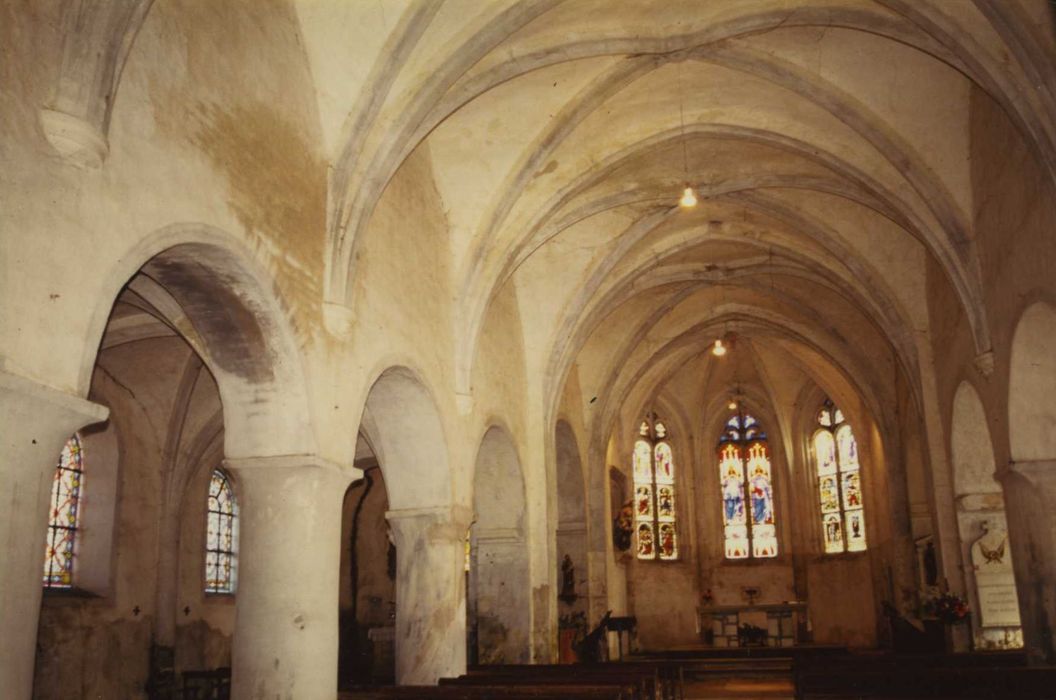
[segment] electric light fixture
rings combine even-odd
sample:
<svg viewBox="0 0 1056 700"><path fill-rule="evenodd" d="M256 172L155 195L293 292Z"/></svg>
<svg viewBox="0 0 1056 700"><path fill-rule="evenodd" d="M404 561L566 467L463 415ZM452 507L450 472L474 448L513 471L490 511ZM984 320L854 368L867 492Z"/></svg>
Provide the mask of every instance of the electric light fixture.
<svg viewBox="0 0 1056 700"><path fill-rule="evenodd" d="M692 187L687 184L679 201L679 205L684 208L691 208L697 205L698 200Z"/></svg>

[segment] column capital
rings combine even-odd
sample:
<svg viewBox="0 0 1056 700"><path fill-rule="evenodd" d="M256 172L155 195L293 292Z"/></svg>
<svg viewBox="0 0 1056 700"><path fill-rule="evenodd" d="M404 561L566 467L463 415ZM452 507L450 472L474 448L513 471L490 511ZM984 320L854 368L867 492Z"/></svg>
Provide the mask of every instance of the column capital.
<svg viewBox="0 0 1056 700"><path fill-rule="evenodd" d="M1025 478L1035 485L1056 495L1056 459L1048 459L1046 460L1031 460L1013 461L1009 463L1008 467L995 474L995 479L1003 484L1009 477L1016 475Z"/></svg>
<svg viewBox="0 0 1056 700"><path fill-rule="evenodd" d="M523 530L519 528L493 528L474 532L475 540L479 545L521 547L525 545L525 538Z"/></svg>
<svg viewBox="0 0 1056 700"><path fill-rule="evenodd" d="M59 424L66 433L71 434L82 427L106 420L109 414L109 408L16 374L0 369L0 415L4 415L5 423L18 416L25 416L38 423L46 421Z"/></svg>
<svg viewBox="0 0 1056 700"><path fill-rule="evenodd" d="M244 475L248 473L276 473L280 471L285 471L307 469L316 469L334 474L352 480L362 477L362 470L353 466L339 463L314 454L295 454L291 455L276 455L227 458L223 460L224 467L240 475Z"/></svg>
<svg viewBox="0 0 1056 700"><path fill-rule="evenodd" d="M465 539L468 530L473 521L473 513L470 508L460 505L447 505L419 508L391 510L386 512L385 517L397 536L414 536L425 533L432 540L447 539L461 541Z"/></svg>

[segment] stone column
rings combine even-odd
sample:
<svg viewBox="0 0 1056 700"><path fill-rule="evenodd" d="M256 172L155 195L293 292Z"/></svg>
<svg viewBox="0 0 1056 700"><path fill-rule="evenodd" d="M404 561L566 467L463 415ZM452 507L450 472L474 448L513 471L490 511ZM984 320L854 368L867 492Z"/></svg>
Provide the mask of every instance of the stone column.
<svg viewBox="0 0 1056 700"><path fill-rule="evenodd" d="M31 698L42 585L50 493L56 467L65 442L78 429L105 419L108 413L106 408L15 375L0 371L0 553L0 685L4 697L19 700Z"/></svg>
<svg viewBox="0 0 1056 700"><path fill-rule="evenodd" d="M401 685L432 685L440 678L461 675L466 669L465 541L472 515L470 509L460 506L443 506L429 508L396 510L385 513L395 540L397 558L395 654L396 658L396 682Z"/></svg>
<svg viewBox="0 0 1056 700"><path fill-rule="evenodd" d="M240 507L240 532L233 660L232 697L238 700L268 697L296 698L306 700L334 700L337 690L339 575L342 501L352 473L312 455L230 459L224 463L234 476Z"/></svg>
<svg viewBox="0 0 1056 700"><path fill-rule="evenodd" d="M1056 460L1018 461L997 475L1003 487L1007 522L1025 645L1031 663L1056 664L1056 553Z"/></svg>

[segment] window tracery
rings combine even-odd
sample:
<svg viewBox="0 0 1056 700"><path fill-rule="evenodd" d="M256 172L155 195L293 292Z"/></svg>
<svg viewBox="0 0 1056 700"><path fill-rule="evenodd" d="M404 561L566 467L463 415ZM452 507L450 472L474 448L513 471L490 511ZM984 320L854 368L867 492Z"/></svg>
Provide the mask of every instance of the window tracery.
<svg viewBox="0 0 1056 700"><path fill-rule="evenodd" d="M766 435L758 421L751 415L739 412L728 419L719 442L718 451L726 559L775 558L778 552L772 471Z"/></svg>
<svg viewBox="0 0 1056 700"><path fill-rule="evenodd" d="M678 556L678 541L675 502L675 460L665 424L659 420L652 422L643 419L634 448L632 469L635 492L634 504L637 558L643 560L676 560Z"/></svg>
<svg viewBox="0 0 1056 700"><path fill-rule="evenodd" d="M867 548L863 500L857 444L851 426L846 423L843 413L827 398L817 416L818 428L813 435L812 442L818 486L824 548L826 554L861 551Z"/></svg>
<svg viewBox="0 0 1056 700"><path fill-rule="evenodd" d="M238 510L232 483L226 473L218 468L212 472L208 493L205 571L205 592L213 594L233 594L236 587L237 567Z"/></svg>
<svg viewBox="0 0 1056 700"><path fill-rule="evenodd" d="M61 453L56 469L51 494L51 505L43 575L44 588L57 589L73 588L73 574L76 557L79 511L83 488L84 472L83 447L79 438L75 433L66 443Z"/></svg>

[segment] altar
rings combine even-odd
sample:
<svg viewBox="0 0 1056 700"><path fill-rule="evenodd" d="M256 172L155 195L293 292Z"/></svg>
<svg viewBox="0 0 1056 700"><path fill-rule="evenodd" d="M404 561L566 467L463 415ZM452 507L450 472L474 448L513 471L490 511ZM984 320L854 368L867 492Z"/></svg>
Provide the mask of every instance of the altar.
<svg viewBox="0 0 1056 700"><path fill-rule="evenodd" d="M806 619L807 603L802 601L790 601L776 604L709 606L698 608L701 637L705 644L716 647L760 646L781 647L791 647L797 643L797 630Z"/></svg>

